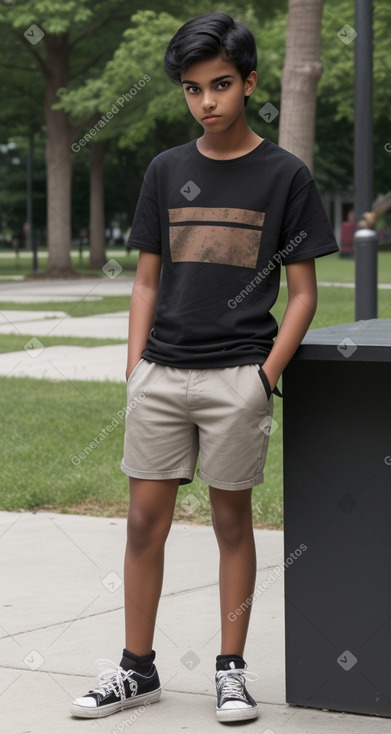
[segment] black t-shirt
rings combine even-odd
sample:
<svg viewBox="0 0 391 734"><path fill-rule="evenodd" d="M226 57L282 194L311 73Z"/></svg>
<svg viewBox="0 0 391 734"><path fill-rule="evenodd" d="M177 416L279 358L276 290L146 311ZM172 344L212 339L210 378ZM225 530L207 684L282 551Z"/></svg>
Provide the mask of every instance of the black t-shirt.
<svg viewBox="0 0 391 734"><path fill-rule="evenodd" d="M273 345L278 326L270 311L278 296L280 281L280 266L336 252L338 247L311 173L302 160L265 138L252 152L237 158L222 161L209 158L199 152L195 140L159 154L149 165L141 191L129 239L130 247L162 255L162 268L154 324L142 355L147 360L182 368L212 368L264 362Z"/></svg>

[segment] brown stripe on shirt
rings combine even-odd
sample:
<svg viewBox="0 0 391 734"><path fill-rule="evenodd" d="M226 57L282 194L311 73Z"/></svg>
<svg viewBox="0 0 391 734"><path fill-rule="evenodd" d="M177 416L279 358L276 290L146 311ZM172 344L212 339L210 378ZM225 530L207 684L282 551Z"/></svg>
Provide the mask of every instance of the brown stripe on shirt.
<svg viewBox="0 0 391 734"><path fill-rule="evenodd" d="M243 209L211 207L184 207L169 210L170 234L170 249L172 262L196 262L221 264L256 269L265 215L264 212Z"/></svg>
<svg viewBox="0 0 391 734"><path fill-rule="evenodd" d="M208 225L188 225L170 227L170 249L173 262L197 262L221 264L251 268L256 268L262 232L258 230L246 229L238 227L228 227Z"/></svg>
<svg viewBox="0 0 391 734"><path fill-rule="evenodd" d="M252 210L229 208L203 207L183 207L183 208L168 209L170 223L199 222L203 221L242 224L243 225L262 227L265 219L265 213Z"/></svg>

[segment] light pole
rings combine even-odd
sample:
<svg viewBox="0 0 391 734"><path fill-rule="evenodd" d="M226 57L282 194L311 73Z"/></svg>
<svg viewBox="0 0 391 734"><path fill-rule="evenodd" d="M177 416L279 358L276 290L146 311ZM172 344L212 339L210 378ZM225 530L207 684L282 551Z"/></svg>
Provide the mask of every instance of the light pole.
<svg viewBox="0 0 391 734"><path fill-rule="evenodd" d="M32 268L33 266L33 272L36 272L38 267L37 258L37 245L33 227L33 199L32 182L33 160L33 150L34 134L32 130L30 129L28 141L28 149L26 171L26 213L27 229L26 236L28 249L32 251L33 257Z"/></svg>
<svg viewBox="0 0 391 734"><path fill-rule="evenodd" d="M373 51L372 28L372 0L355 0L355 30L357 34L355 42L355 92L354 115L354 210L356 226L364 213L371 210L373 198L373 136L372 113L372 64ZM375 232L367 230L357 230L354 238L355 270L356 287L355 292L355 320L377 318L377 237Z"/></svg>

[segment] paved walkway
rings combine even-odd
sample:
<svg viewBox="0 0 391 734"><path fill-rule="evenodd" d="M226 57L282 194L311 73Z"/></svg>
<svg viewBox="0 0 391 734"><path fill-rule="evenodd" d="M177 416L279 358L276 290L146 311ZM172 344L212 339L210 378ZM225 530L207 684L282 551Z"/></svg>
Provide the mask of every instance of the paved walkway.
<svg viewBox="0 0 391 734"><path fill-rule="evenodd" d="M257 587L264 589L254 603L246 653L249 670L258 673L259 679L248 687L259 703L260 718L247 724L220 725L215 718L214 659L219 650L220 628L218 606L218 558L216 542L211 527L174 524L167 543L165 579L154 644L163 690L162 699L145 710L139 708L98 720L75 719L68 713L71 700L87 692L95 683L97 671L94 660L105 657L118 663L123 645L123 586L122 567L126 528L125 519L99 518L50 513L0 513L0 552L2 600L0 615L0 729L7 734L66 734L95 731L105 734L120 734L131 731L141 734L196 734L230 730L271 734L389 734L390 720L289 706L285 702L284 644L283 535L281 531L255 530L258 561ZM1 300L53 300L53 313L3 313L0 332L30 334L33 341L24 351L0 356L0 374L57 378L124 380L126 345L86 349L75 347L44 347L36 343L47 334L89 336L116 335L127 338L127 313L76 319L55 312L55 301L130 291L130 282L117 280L8 284L0 287ZM268 589L260 586L268 579Z"/></svg>
<svg viewBox="0 0 391 734"><path fill-rule="evenodd" d="M146 710L136 709L95 721L76 719L69 714L69 702L93 688L99 668L94 664L97 658L106 658L118 662L123 648L123 601L122 564L127 520L86 517L49 513L0 513L0 545L2 573L2 602L0 624L0 707L1 731L10 734L69 734L93 731L109 734L132 731L142 734L199 734L233 729L263 734L389 734L390 720L287 706L285 702L283 602L283 535L281 531L255 530L258 559L257 586L269 579L270 585L254 602L246 654L249 670L259 675L259 680L248 685L259 704L260 718L249 724L223 725L215 720L214 661L219 649L220 630L218 604L218 561L217 546L211 528L177 524L172 527L166 550L166 570L154 644L163 690L161 700Z"/></svg>
<svg viewBox="0 0 391 734"><path fill-rule="evenodd" d="M45 337L51 336L62 337L87 337L126 340L128 332L128 311L76 318L54 308L56 302L98 299L106 296L131 295L132 279L119 276L113 279L108 278L53 282L6 283L0 286L0 300L20 303L37 302L53 302L53 311L34 311L14 310L0 311L0 334L22 334L30 337L26 342L23 350L15 352L0 354L0 375L6 376L42 378L55 380L72 379L123 382L125 373L127 346L123 344L88 348L71 346L44 347Z"/></svg>

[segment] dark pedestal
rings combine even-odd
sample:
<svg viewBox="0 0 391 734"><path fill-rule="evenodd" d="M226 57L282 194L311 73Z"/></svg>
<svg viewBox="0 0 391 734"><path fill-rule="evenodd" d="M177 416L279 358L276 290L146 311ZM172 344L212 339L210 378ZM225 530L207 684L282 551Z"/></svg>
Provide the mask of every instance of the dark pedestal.
<svg viewBox="0 0 391 734"><path fill-rule="evenodd" d="M310 331L283 375L285 573L286 697L287 703L311 707L391 717L391 319L377 319Z"/></svg>

